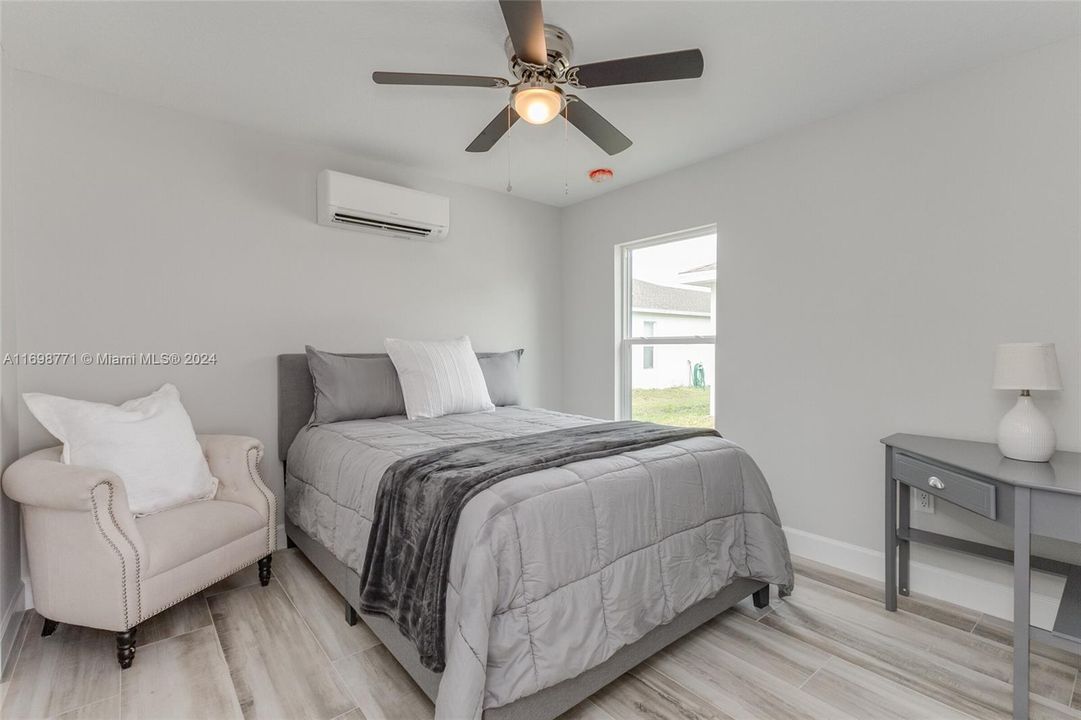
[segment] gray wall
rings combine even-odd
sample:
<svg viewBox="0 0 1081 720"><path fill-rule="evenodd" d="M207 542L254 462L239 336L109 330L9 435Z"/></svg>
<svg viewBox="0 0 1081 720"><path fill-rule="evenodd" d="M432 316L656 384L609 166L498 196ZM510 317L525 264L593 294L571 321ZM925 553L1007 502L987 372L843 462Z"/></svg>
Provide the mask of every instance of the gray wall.
<svg viewBox="0 0 1081 720"><path fill-rule="evenodd" d="M994 344L1017 339L1057 342L1065 391L1038 394L1037 401L1057 425L1061 448L1081 450L1081 226L1079 222L1079 49L1073 39L967 73L570 208L563 215L564 353L564 410L609 417L614 409L615 244L716 222L718 230L717 426L723 434L745 445L766 471L785 525L865 548L882 548L881 436L900 431L993 441L998 420L1015 398L989 389ZM920 554L924 559L1002 578L1005 569ZM982 525L976 534L992 536L995 529ZM939 513L929 523L948 523Z"/></svg>
<svg viewBox="0 0 1081 720"><path fill-rule="evenodd" d="M5 349L88 352L217 351L220 364L211 368L23 368L16 387L113 402L146 393L167 380L178 384L199 431L255 434L268 445L264 473L277 491L282 478L275 457L274 355L312 344L340 350L378 350L384 335L426 337L469 332L479 349L527 348L523 366L528 403L611 417L615 392L615 244L710 222L719 226L718 427L755 454L769 478L788 526L867 548L881 548L880 437L896 430L989 440L1013 398L989 389L991 351L998 341L1032 339L1058 342L1066 391L1037 398L1057 424L1063 448L1081 449L1081 289L1078 48L1066 42L968 73L564 210L424 177L415 172L17 72L3 72L3 227L0 334ZM314 178L324 166L452 196L452 235L442 244L403 242L315 226ZM15 372L3 371L3 449L8 456L49 444L49 437L25 411L15 426ZM0 516L6 589L16 530L9 508ZM994 575L999 569L933 556L966 572ZM951 524L941 513L923 521Z"/></svg>
<svg viewBox="0 0 1081 720"><path fill-rule="evenodd" d="M198 431L249 434L266 443L263 473L273 490L281 491L281 467L276 458L275 355L302 351L305 343L336 351L381 351L384 336L429 337L469 334L478 350L527 349L522 364L525 401L535 405L560 405L561 332L559 215L556 209L504 195L436 180L315 145L302 144L12 70L4 75L4 164L14 182L5 186L5 215L16 243L17 343L23 351L117 352L190 351L218 353L215 367L23 367L18 374L19 391L39 391L112 402L147 393L166 381L176 383ZM314 221L316 174L325 167L443 194L451 197L452 230L443 243L406 241L317 226ZM23 406L19 430L22 453L53 442Z"/></svg>
<svg viewBox="0 0 1081 720"><path fill-rule="evenodd" d="M10 660L23 605L23 583L21 579L19 514L17 505L0 492L0 677L11 670ZM0 212L0 355L16 351L15 334L15 297L14 248L6 213ZM17 367L13 365L0 365L0 472L18 456L18 420ZM6 128L7 99L0 88L0 138ZM5 168L0 175L0 209L4 203L3 188L13 182L5 165L0 161L0 166ZM4 149L0 146L0 159Z"/></svg>

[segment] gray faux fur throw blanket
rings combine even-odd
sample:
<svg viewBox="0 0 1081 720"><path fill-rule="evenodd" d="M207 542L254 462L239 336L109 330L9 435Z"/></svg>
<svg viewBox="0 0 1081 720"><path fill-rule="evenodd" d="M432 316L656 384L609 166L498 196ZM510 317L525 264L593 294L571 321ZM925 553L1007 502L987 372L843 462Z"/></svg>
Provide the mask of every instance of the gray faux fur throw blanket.
<svg viewBox="0 0 1081 720"><path fill-rule="evenodd" d="M383 473L378 490L372 527L361 576L360 611L381 614L395 621L400 631L416 645L422 665L440 673L445 667L445 628L446 588L455 533L461 513L471 498L501 480L552 467L639 450L693 437L720 435L713 429L672 427L633 421L592 424L523 436L440 448L396 461Z"/></svg>

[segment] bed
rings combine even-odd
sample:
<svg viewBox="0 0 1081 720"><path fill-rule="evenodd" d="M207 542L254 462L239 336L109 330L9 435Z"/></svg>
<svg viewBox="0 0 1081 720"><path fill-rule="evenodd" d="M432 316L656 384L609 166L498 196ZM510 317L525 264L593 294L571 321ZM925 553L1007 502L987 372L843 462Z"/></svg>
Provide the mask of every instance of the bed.
<svg viewBox="0 0 1081 720"><path fill-rule="evenodd" d="M770 583L789 591L793 574L786 543L767 483L750 457L736 444L713 436L689 438L645 449L519 474L489 487L466 504L454 535L446 586L445 668L435 673L393 621L379 614L359 615L435 704L437 718L553 719L668 644L752 594L758 606L767 602ZM390 417L309 425L314 387L305 354L286 354L278 356L279 453L286 470L286 535L345 597L350 618L361 605L361 577L378 487L385 470L397 461L431 449L584 427L600 420L517 406L421 421Z"/></svg>

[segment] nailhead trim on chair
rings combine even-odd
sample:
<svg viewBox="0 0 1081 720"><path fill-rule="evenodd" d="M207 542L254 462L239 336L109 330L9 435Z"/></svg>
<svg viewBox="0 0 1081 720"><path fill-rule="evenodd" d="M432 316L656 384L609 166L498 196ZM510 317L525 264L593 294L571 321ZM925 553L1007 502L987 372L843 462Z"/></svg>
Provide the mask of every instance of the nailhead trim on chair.
<svg viewBox="0 0 1081 720"><path fill-rule="evenodd" d="M256 563L265 555L261 555L233 569L169 603L147 614L147 618L151 617L204 590L210 587L216 583L227 578L236 573Z"/></svg>
<svg viewBox="0 0 1081 720"><path fill-rule="evenodd" d="M267 516L268 520L267 529L267 543L268 553L272 553L274 549L271 545L272 530L273 524L276 524L276 519L274 511L276 509L273 504L269 492L261 482L257 480L252 469L252 463L250 459L250 455L253 451L258 453L255 463L257 464L261 456L261 447L253 447L248 449L246 456L246 464L250 479L253 485L263 494L267 504Z"/></svg>
<svg viewBox="0 0 1081 720"><path fill-rule="evenodd" d="M116 545L106 534L102 525L95 495L95 490L102 485L106 485L109 493L108 500L108 507L111 517L113 517L112 509L113 501L113 491L112 482L104 481L92 487L90 492L90 496L95 522L101 535L117 555L120 560L122 576L122 580L124 623L125 627L130 627L128 612L126 563L122 553Z"/></svg>
<svg viewBox="0 0 1081 720"><path fill-rule="evenodd" d="M94 485L90 490L90 497L95 523L100 534L120 560L123 601L124 624L126 628L134 627L130 622L128 607L128 587L126 562L122 552L106 533L103 526L95 492L102 485L107 486L108 494L107 510L113 526L130 546L135 560L136 579L137 623L161 612L245 568L258 561L262 556L246 562L186 594L178 598L172 602L144 615L141 604L141 560L140 555L134 543L121 528L114 511L114 488L112 482L107 480ZM248 449L246 456L246 464L250 481L263 494L267 507L267 548L268 554L273 552L272 541L272 523L276 522L274 503L269 492L256 478L251 459L251 452L257 452L256 465L261 455L259 446Z"/></svg>
<svg viewBox="0 0 1081 720"><path fill-rule="evenodd" d="M256 476L251 459L251 453L258 453L254 464L257 464L261 456L261 448L257 446L247 449L246 454L246 464L250 481L262 493L267 504L267 551L269 555L274 549L271 545L271 529L276 521L274 514L274 507L271 494ZM219 582L255 563L264 556L260 556L243 564L228 572L210 581L204 585L149 613L145 617L151 617Z"/></svg>
<svg viewBox="0 0 1081 720"><path fill-rule="evenodd" d="M141 622L144 618L142 614L141 597L141 557L135 544L127 535L122 528L117 520L113 510L112 496L113 488L110 482L110 501L108 507L109 515L116 529L130 546L135 560L136 580L135 584L136 594L136 610L137 622Z"/></svg>

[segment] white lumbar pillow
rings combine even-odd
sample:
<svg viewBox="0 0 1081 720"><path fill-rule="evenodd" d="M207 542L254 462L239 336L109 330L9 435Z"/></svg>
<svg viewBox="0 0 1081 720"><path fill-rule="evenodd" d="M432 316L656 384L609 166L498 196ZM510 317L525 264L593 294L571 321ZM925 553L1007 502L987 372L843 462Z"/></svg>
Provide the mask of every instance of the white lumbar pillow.
<svg viewBox="0 0 1081 720"><path fill-rule="evenodd" d="M450 414L490 411L494 409L480 365L467 336L455 340L439 341L413 341L391 338L385 339L385 348L396 369L403 392L408 419L434 418Z"/></svg>
<svg viewBox="0 0 1081 720"><path fill-rule="evenodd" d="M209 499L215 494L218 481L211 473L176 386L166 384L149 396L128 401L119 406L76 400L39 393L26 393L22 396L30 410L46 429L63 443L62 462L69 464L107 470L116 474L124 483L130 510L137 515L149 514L194 501Z"/></svg>

